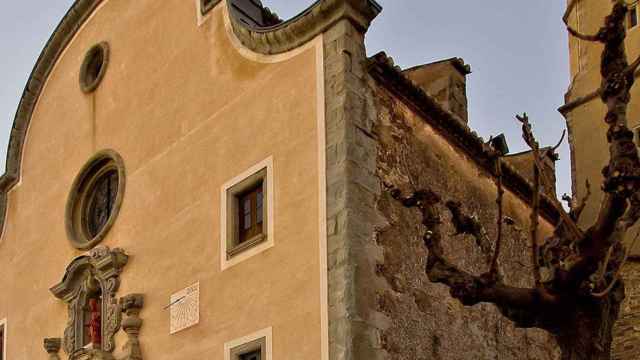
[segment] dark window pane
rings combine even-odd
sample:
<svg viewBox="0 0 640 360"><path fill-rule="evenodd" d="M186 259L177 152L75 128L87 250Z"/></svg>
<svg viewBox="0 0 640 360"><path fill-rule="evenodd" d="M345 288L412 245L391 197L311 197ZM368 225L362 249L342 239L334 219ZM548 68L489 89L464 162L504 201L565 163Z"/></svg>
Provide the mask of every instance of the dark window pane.
<svg viewBox="0 0 640 360"><path fill-rule="evenodd" d="M90 190L88 197L88 207L86 211L86 222L88 235L92 238L96 236L102 229L107 222L112 212L118 189L118 174L116 170L111 170L101 176Z"/></svg>
<svg viewBox="0 0 640 360"><path fill-rule="evenodd" d="M238 243L242 243L262 233L263 214L264 198L262 183L261 183L243 193L244 194L238 196L238 202L239 206L238 215L238 230L239 236Z"/></svg>
<svg viewBox="0 0 640 360"><path fill-rule="evenodd" d="M250 214L251 210L251 199L250 194L247 194L243 201L243 213L246 214Z"/></svg>
<svg viewBox="0 0 640 360"><path fill-rule="evenodd" d="M244 217L243 222L244 226L243 227L244 230L248 230L250 229L252 225L251 216L251 198L249 193L244 200L243 203L243 213Z"/></svg>
<svg viewBox="0 0 640 360"><path fill-rule="evenodd" d="M251 214L249 213L250 214L245 214L244 221L244 226L243 230L249 230L251 227Z"/></svg>
<svg viewBox="0 0 640 360"><path fill-rule="evenodd" d="M630 8L629 13L629 27L632 28L636 26L638 24L637 7L633 6L635 7Z"/></svg>
<svg viewBox="0 0 640 360"><path fill-rule="evenodd" d="M250 353L240 355L240 360L261 360L261 350L257 350Z"/></svg>
<svg viewBox="0 0 640 360"><path fill-rule="evenodd" d="M257 202L256 209L257 223L259 223L259 224L263 222L263 193L262 189L259 189L256 196L256 204Z"/></svg>

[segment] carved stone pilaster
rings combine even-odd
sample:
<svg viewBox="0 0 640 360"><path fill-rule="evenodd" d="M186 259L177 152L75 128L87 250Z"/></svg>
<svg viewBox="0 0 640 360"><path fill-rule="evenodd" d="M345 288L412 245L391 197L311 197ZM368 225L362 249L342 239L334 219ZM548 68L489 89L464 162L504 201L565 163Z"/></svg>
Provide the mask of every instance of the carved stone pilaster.
<svg viewBox="0 0 640 360"><path fill-rule="evenodd" d="M144 304L144 298L142 294L131 294L120 299L120 306L126 317L122 322L122 327L128 336L128 340L123 349L126 355L122 360L142 360L142 355L140 347L139 338L138 339L143 320L138 316Z"/></svg>
<svg viewBox="0 0 640 360"><path fill-rule="evenodd" d="M49 356L49 360L60 360L59 353L59 352L61 348L62 340L59 338L45 338L44 341L44 348L48 354Z"/></svg>

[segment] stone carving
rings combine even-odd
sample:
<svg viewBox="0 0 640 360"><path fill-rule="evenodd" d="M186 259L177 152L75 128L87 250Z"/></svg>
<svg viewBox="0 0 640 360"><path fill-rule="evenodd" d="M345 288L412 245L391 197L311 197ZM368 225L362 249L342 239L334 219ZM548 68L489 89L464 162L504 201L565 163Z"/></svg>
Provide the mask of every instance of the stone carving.
<svg viewBox="0 0 640 360"><path fill-rule="evenodd" d="M120 306L127 317L123 320L122 325L123 330L125 331L128 337L127 343L124 345L123 349L126 355L124 360L142 360L142 356L138 336L142 325L142 321L139 316L139 315L144 303L143 295L139 294L133 294L125 297L120 300Z"/></svg>
<svg viewBox="0 0 640 360"><path fill-rule="evenodd" d="M232 1L227 0L227 5L233 30L238 39L247 47L256 52L264 54L279 54L296 48L308 42L341 19L348 19L359 28L366 29L374 18L379 14L382 9L378 3L372 0L321 0L316 2L300 15L290 20L268 28L262 29L253 28L243 22L231 12Z"/></svg>
<svg viewBox="0 0 640 360"><path fill-rule="evenodd" d="M95 349L80 349L73 354L68 358L71 360L114 360L114 358L111 354L101 350Z"/></svg>
<svg viewBox="0 0 640 360"><path fill-rule="evenodd" d="M61 346L72 360L115 360L111 353L115 349L114 336L121 328L126 332L128 339L123 348L125 355L121 360L142 360L141 350L138 338L142 323L139 314L143 306L143 294L132 294L119 299L115 295L120 283L119 275L129 259L122 249L112 249L102 246L94 249L86 255L77 258L68 266L62 281L50 289L57 298L68 303L69 320L62 339L56 338L44 340L44 346L51 360L61 360L58 354ZM122 313L126 314L126 318L122 321ZM88 338L89 344L85 345Z"/></svg>
<svg viewBox="0 0 640 360"><path fill-rule="evenodd" d="M69 320L64 333L63 348L74 359L79 359L84 346L86 331L84 325L85 316L91 316L85 312L92 300L98 303L95 297L99 296L101 300L100 316L101 320L100 339L96 336L98 332L92 331L93 348L97 351L109 353L115 349L114 335L120 328L122 310L115 295L120 283L119 275L129 259L122 249L110 249L101 245L93 249L89 254L77 258L69 265L61 282L50 289L56 297L68 303ZM100 344L94 341L100 340Z"/></svg>
<svg viewBox="0 0 640 360"><path fill-rule="evenodd" d="M60 360L60 359L59 355L58 355L61 348L61 344L62 340L59 338L47 338L45 339L44 340L44 347L49 356L49 360Z"/></svg>

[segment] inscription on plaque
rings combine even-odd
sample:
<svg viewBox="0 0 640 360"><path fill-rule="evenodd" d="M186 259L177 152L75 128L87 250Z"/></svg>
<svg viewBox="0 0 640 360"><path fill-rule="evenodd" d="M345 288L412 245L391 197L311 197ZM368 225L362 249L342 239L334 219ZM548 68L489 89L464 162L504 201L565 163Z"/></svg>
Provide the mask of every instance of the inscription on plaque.
<svg viewBox="0 0 640 360"><path fill-rule="evenodd" d="M172 295L170 301L170 334L173 334L193 326L199 323L199 282L187 288Z"/></svg>

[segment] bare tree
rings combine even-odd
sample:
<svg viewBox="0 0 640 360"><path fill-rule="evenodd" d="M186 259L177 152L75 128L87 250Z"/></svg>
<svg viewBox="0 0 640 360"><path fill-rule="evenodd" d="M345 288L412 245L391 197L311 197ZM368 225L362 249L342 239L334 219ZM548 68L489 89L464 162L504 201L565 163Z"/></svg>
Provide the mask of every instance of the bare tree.
<svg viewBox="0 0 640 360"><path fill-rule="evenodd" d="M503 224L507 222L502 213L503 190L500 175L503 160L496 154L495 163L498 176L498 230L493 253L486 273L478 275L465 272L445 257L440 216L437 205L442 201L438 195L428 189L417 190L411 194L401 194L399 190L392 190L392 196L408 208L416 208L421 212L423 224L426 228L423 239L428 251L426 273L432 282L444 284L449 287L451 296L468 306L484 302L495 304L502 314L524 328L541 328L555 335L562 349L563 359L610 359L613 326L618 316L620 305L624 297L624 286L618 275L629 253L622 242L630 227L636 223L640 215L640 163L633 136L627 125L627 108L636 70L640 64L640 58L629 65L624 45L626 34L624 22L628 10L623 1L619 0L605 19L603 27L594 35L582 34L567 25L569 33L581 40L604 43L601 65L602 82L599 93L608 110L604 118L608 128L607 137L610 155L609 164L603 170L603 190L605 194L596 222L586 229L581 229L577 224L591 190L587 183L587 196L579 202L570 204L572 210L567 213L556 199L552 199L561 215L555 230L542 245L538 245L538 224L541 190L553 186L541 163L551 149L541 150L535 138L527 115L516 116L522 127L523 138L532 150L534 161L534 186L530 227L534 287L521 288L508 285L504 282L497 265L502 242ZM479 245L486 247L487 233L477 218L465 215L462 204L449 200L445 205L451 213L452 222L458 233L473 235ZM567 24L568 14L576 2L571 1L564 19Z"/></svg>

